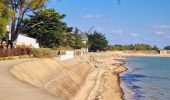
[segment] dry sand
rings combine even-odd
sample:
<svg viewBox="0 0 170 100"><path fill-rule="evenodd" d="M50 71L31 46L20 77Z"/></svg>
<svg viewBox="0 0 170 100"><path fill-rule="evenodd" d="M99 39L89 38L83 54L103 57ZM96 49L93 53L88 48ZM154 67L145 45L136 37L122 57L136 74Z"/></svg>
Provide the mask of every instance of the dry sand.
<svg viewBox="0 0 170 100"><path fill-rule="evenodd" d="M118 59L118 56L113 56L112 53L92 53L93 54L89 54L90 63L92 64L94 69L91 72L87 77L87 78L83 86L77 94L73 100L123 100L123 92L121 88L120 89L119 73L120 73L127 70L124 66L123 68L123 63L115 60L113 59ZM119 59L124 59L125 57L120 56Z"/></svg>
<svg viewBox="0 0 170 100"><path fill-rule="evenodd" d="M48 97L43 99L36 99L39 97L35 97L32 95L30 96L31 100L54 100L50 98L54 98L54 94L56 96L56 100L61 100L59 99L68 100L119 100L123 100L123 94L122 90L120 86L120 81L119 74L127 70L123 65L123 63L113 59L125 59L126 57L121 56L117 54L113 54L112 52L109 52L105 53L90 53L81 57L76 57L73 59L61 62L57 58L51 59L43 59L25 62L23 63L17 64L12 68L10 70L13 75L19 79L19 80L14 80L19 82L17 83L23 83L20 80L25 81L23 82L28 83L32 85L37 89L38 89L47 91ZM15 89L19 89L24 87L17 86L19 87L15 87ZM0 92L0 96L5 96L4 93ZM18 94L18 97L24 98L24 96ZM27 100L25 99L12 99L15 100ZM34 91L29 91L33 94L34 94ZM39 96L41 96L42 93L40 92ZM4 100L11 100L9 99L1 99ZM14 79L10 82L13 83ZM48 93L49 93L52 95L49 95ZM23 94L26 95L28 94ZM9 97L10 99L10 94Z"/></svg>

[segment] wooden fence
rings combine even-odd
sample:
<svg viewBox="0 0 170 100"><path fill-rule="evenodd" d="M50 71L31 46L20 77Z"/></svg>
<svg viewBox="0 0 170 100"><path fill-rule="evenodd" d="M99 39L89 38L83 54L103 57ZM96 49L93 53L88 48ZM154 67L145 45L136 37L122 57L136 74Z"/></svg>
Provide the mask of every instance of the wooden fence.
<svg viewBox="0 0 170 100"><path fill-rule="evenodd" d="M0 57L6 57L11 56L15 56L28 55L32 55L32 53L33 53L31 48L15 48L13 49L0 49Z"/></svg>

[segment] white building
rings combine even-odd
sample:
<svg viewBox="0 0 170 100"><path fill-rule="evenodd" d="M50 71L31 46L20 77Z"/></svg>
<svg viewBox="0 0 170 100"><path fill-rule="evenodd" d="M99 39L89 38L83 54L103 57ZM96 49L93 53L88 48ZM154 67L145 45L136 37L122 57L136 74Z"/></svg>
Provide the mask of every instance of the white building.
<svg viewBox="0 0 170 100"><path fill-rule="evenodd" d="M24 35L19 34L18 37L15 42L16 42L16 45L23 45L28 46L32 46L32 48L39 48L39 43L37 43L37 40L33 38L28 37Z"/></svg>

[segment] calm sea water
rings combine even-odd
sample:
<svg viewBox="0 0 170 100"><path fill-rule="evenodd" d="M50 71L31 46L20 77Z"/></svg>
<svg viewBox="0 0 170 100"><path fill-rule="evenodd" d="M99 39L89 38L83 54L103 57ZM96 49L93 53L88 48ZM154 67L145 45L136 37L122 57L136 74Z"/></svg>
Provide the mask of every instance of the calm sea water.
<svg viewBox="0 0 170 100"><path fill-rule="evenodd" d="M126 91L125 94L125 99L128 100L130 99L126 98L131 96L129 95L132 95L132 97L130 100L170 100L170 58L160 57L131 57L126 60L127 64L125 65L128 66L129 70L128 72L122 74L121 76L122 84L126 85L127 88L128 86L128 91L124 89Z"/></svg>

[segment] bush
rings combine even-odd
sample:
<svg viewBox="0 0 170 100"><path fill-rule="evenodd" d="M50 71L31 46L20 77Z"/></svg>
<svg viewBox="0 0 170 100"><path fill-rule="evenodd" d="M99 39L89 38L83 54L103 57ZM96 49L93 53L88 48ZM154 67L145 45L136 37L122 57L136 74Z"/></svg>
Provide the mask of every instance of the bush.
<svg viewBox="0 0 170 100"><path fill-rule="evenodd" d="M3 60L13 60L17 58L11 56L9 57L0 57L0 61Z"/></svg>
<svg viewBox="0 0 170 100"><path fill-rule="evenodd" d="M30 58L31 56L26 55L22 55L17 58L21 59L26 58Z"/></svg>
<svg viewBox="0 0 170 100"><path fill-rule="evenodd" d="M81 50L77 50L76 49L75 54L79 56L80 54L81 56Z"/></svg>
<svg viewBox="0 0 170 100"><path fill-rule="evenodd" d="M53 50L52 48L51 52L53 57L58 57L60 53L60 50Z"/></svg>
<svg viewBox="0 0 170 100"><path fill-rule="evenodd" d="M166 50L170 50L170 46L167 46L163 48Z"/></svg>
<svg viewBox="0 0 170 100"><path fill-rule="evenodd" d="M40 48L38 49L33 49L33 56L39 58L51 58L52 56L52 54L51 49L47 48Z"/></svg>

